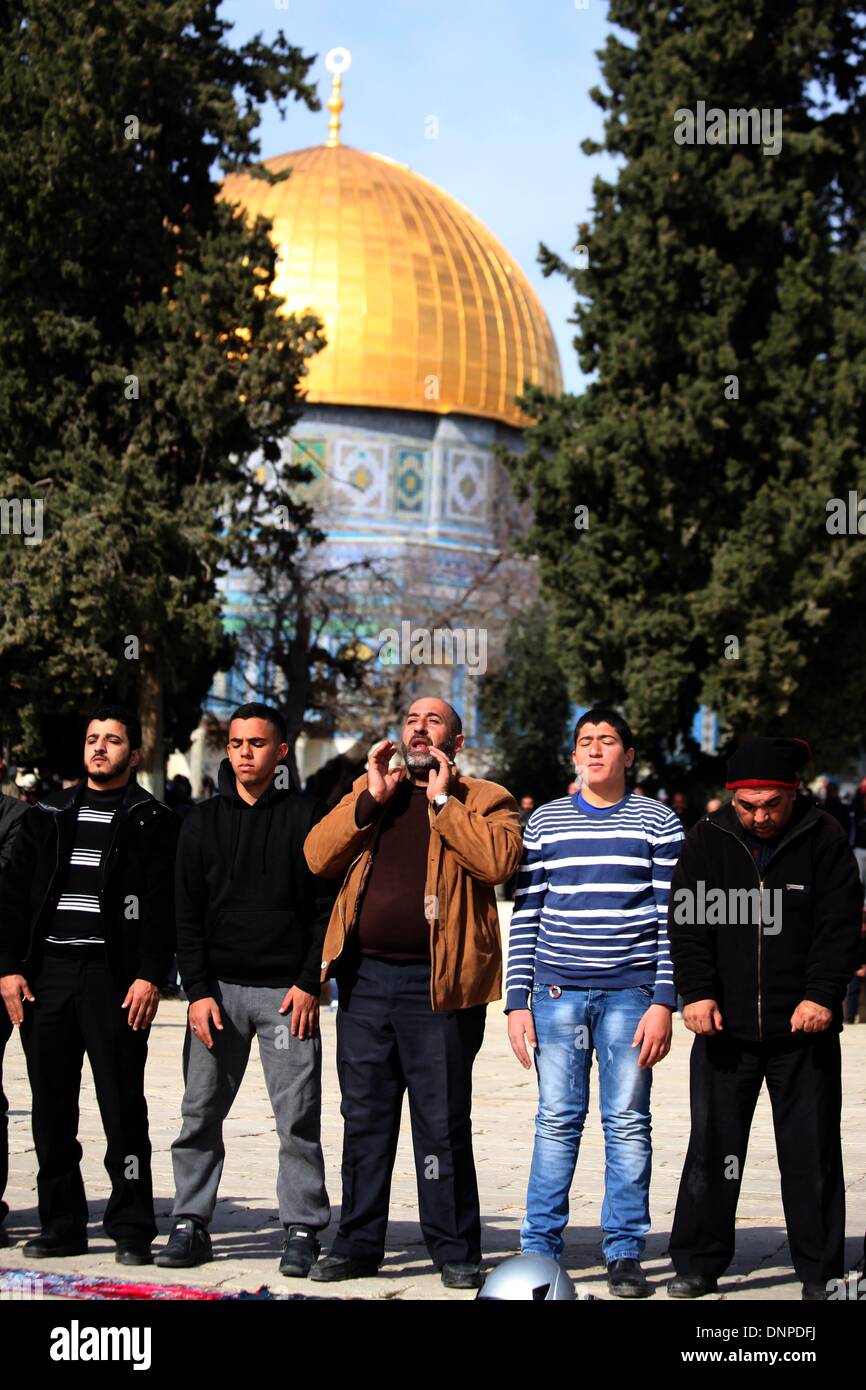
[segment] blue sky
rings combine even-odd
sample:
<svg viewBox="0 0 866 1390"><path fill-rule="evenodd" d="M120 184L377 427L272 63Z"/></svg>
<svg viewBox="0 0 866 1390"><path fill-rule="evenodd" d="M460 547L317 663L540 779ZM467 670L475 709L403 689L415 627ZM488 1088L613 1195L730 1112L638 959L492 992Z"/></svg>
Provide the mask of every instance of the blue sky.
<svg viewBox="0 0 866 1390"><path fill-rule="evenodd" d="M324 109L315 114L292 102L284 122L273 107L265 110L259 133L263 158L325 142L330 78L323 61L330 48L343 45L352 53L352 67L344 79L343 143L403 161L468 206L516 257L536 289L550 319L559 348L567 389L579 390L582 380L572 343L573 289L558 276L545 281L535 260L541 239L565 257L571 254L578 223L589 218L592 180L597 174L614 175L609 157L582 155L580 141L601 135L601 113L587 94L602 79L596 54L610 31L604 0L588 0L587 9L578 9L574 0L540 0L536 5L507 0L265 0L225 0L220 14L235 25L230 39L238 44L258 32L270 38L280 29L308 55L319 54L313 73ZM424 138L428 116L438 118L438 139Z"/></svg>

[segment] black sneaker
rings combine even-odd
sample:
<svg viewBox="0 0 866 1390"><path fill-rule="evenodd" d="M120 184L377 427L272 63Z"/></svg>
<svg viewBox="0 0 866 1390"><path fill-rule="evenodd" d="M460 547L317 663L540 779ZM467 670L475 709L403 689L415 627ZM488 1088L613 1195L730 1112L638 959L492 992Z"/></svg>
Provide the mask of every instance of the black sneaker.
<svg viewBox="0 0 866 1390"><path fill-rule="evenodd" d="M373 1258L356 1258L331 1254L318 1262L311 1268L310 1277L313 1281L330 1282L366 1277L372 1277L378 1274L380 1261Z"/></svg>
<svg viewBox="0 0 866 1390"><path fill-rule="evenodd" d="M446 1288L463 1289L479 1289L483 1283L480 1264L469 1262L461 1262L451 1261L444 1264L440 1270L442 1283Z"/></svg>
<svg viewBox="0 0 866 1390"><path fill-rule="evenodd" d="M702 1297L708 1294L717 1292L717 1280L697 1274L678 1274L667 1284L667 1292L670 1297L688 1299Z"/></svg>
<svg viewBox="0 0 866 1390"><path fill-rule="evenodd" d="M188 1268L211 1261L213 1257L210 1236L205 1227L190 1217L175 1221L168 1243L156 1256L154 1262L157 1266L171 1268Z"/></svg>
<svg viewBox="0 0 866 1390"><path fill-rule="evenodd" d="M801 1297L803 1301L829 1301L830 1295L827 1283L823 1283L811 1281L803 1282Z"/></svg>
<svg viewBox="0 0 866 1390"><path fill-rule="evenodd" d="M140 1266L152 1264L153 1259L150 1241L142 1240L118 1240L116 1244L115 1260L117 1264L132 1266Z"/></svg>
<svg viewBox="0 0 866 1390"><path fill-rule="evenodd" d="M88 1242L86 1234L77 1235L68 1233L60 1234L44 1232L24 1243L22 1250L23 1254L32 1258L48 1258L69 1257L87 1254Z"/></svg>
<svg viewBox="0 0 866 1390"><path fill-rule="evenodd" d="M641 1298L650 1296L651 1290L638 1260L633 1258L621 1258L611 1261L607 1266L607 1281L609 1290L615 1297Z"/></svg>
<svg viewBox="0 0 866 1390"><path fill-rule="evenodd" d="M279 1272L286 1277L296 1277L303 1278L308 1276L312 1267L318 1259L321 1247L313 1232L302 1226L289 1226L286 1232L286 1237L279 1266Z"/></svg>

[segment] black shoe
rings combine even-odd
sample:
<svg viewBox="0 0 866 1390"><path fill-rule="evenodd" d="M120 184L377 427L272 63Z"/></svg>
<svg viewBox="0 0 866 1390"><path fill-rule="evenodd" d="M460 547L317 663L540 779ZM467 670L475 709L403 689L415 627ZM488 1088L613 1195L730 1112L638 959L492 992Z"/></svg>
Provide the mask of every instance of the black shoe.
<svg viewBox="0 0 866 1390"><path fill-rule="evenodd" d="M311 1281L330 1282L366 1277L373 1277L378 1273L380 1261L373 1258L358 1258L336 1255L329 1255L312 1266L310 1273Z"/></svg>
<svg viewBox="0 0 866 1390"><path fill-rule="evenodd" d="M618 1258L607 1264L607 1280L609 1291L617 1297L640 1298L649 1296L651 1290L638 1260L634 1258Z"/></svg>
<svg viewBox="0 0 866 1390"><path fill-rule="evenodd" d="M304 1226L289 1226L287 1230L279 1271L282 1275L289 1277L307 1277L312 1267L318 1259L321 1247L319 1242L313 1233Z"/></svg>
<svg viewBox="0 0 866 1390"><path fill-rule="evenodd" d="M469 1262L446 1262L441 1268L441 1277L443 1285L448 1288L461 1289L480 1288L483 1282L480 1264Z"/></svg>
<svg viewBox="0 0 866 1390"><path fill-rule="evenodd" d="M677 1275L667 1284L667 1292L670 1297L688 1299L701 1297L717 1291L717 1280L696 1274L689 1274L685 1275Z"/></svg>
<svg viewBox="0 0 866 1390"><path fill-rule="evenodd" d="M156 1256L154 1262L157 1266L172 1268L188 1268L211 1261L213 1258L210 1235L204 1226L190 1218L175 1221L168 1243Z"/></svg>
<svg viewBox="0 0 866 1390"><path fill-rule="evenodd" d="M153 1258L150 1241L142 1240L118 1240L116 1244L115 1262L119 1264L130 1266L140 1266L152 1264Z"/></svg>
<svg viewBox="0 0 866 1390"><path fill-rule="evenodd" d="M802 1301L827 1301L830 1297L829 1291L826 1283L809 1281L802 1284Z"/></svg>
<svg viewBox="0 0 866 1390"><path fill-rule="evenodd" d="M68 1257L86 1254L88 1249L87 1235L61 1234L53 1234L49 1232L43 1232L25 1243L21 1252L31 1258L42 1258Z"/></svg>

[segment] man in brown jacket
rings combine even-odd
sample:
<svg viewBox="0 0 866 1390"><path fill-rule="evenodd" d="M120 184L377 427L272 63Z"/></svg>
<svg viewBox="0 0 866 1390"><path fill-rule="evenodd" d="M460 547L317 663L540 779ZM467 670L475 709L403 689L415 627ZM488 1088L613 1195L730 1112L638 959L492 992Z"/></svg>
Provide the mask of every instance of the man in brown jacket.
<svg viewBox="0 0 866 1390"><path fill-rule="evenodd" d="M333 811L313 828L304 844L307 861L314 875L343 878L323 949L323 976L336 975L340 993L337 1027L337 1059L344 1123L342 1219L330 1254L312 1268L313 1280L333 1281L375 1274L384 1256L390 1190L404 1091L408 1090L422 1230L429 1253L447 1287L467 1288L480 1286L480 1211L471 1137L471 1073L483 1037L487 1004L501 997L501 949L494 886L508 879L521 860L522 842L516 803L503 787L459 774L453 760L464 744L459 716L445 701L424 697L411 706L402 735L403 768L387 770L396 745L386 740L372 751L367 772Z"/></svg>

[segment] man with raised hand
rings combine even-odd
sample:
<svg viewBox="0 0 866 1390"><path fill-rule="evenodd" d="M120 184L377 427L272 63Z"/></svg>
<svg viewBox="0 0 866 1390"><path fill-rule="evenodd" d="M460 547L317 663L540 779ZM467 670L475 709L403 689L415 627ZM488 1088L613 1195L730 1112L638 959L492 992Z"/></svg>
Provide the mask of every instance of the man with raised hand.
<svg viewBox="0 0 866 1390"><path fill-rule="evenodd" d="M191 805L183 820L177 859L178 966L189 1005L183 1060L185 1086L181 1132L172 1149L175 1188L172 1234L155 1262L163 1267L184 1269L213 1259L209 1232L224 1162L223 1124L238 1093L255 1036L279 1139L277 1192L280 1218L285 1234L280 1273L304 1278L319 1255L318 1235L331 1219L320 1139L321 1099L321 1042L318 1023L322 942L334 894L330 886L315 880L304 860L303 845L310 828L326 813L324 803L293 788L286 763L286 726L280 712L264 704L250 703L237 708L230 719L227 755L219 770L219 796Z"/></svg>
<svg viewBox="0 0 866 1390"><path fill-rule="evenodd" d="M670 1051L675 996L666 930L669 883L684 836L678 818L659 801L628 791L625 774L636 758L632 735L624 718L612 708L598 706L585 713L576 724L573 762L582 784L579 791L544 805L531 816L524 833L524 856L510 929L506 1000L509 1040L518 1060L528 1070L532 1051L538 1076L539 1102L525 1218L521 1230L521 1251L560 1259L569 1210L569 1195L589 1103L589 1081L593 1051L597 1058L601 1117L605 1143L605 1193L601 1216L609 1290L618 1297L645 1297L651 1292L639 1263L648 1230L651 1164L650 1069Z"/></svg>
<svg viewBox="0 0 866 1390"><path fill-rule="evenodd" d="M482 1043L487 1004L501 996L501 948L494 886L506 880L520 861L521 837L515 799L498 784L461 775L454 763L464 742L459 716L449 704L432 696L412 703L402 734L403 767L388 770L396 746L387 739L372 750L366 774L308 837L304 851L313 872L343 879L325 942L322 968L338 978L337 1055L344 1123L342 1220L329 1254L313 1271L314 1280L333 1281L375 1274L384 1255L391 1182L404 1094L408 1089L422 1234L445 1287L472 1288L481 1285L480 1210L471 1136L471 1080L474 1060Z"/></svg>
<svg viewBox="0 0 866 1390"><path fill-rule="evenodd" d="M734 1255L736 1211L753 1113L764 1080L770 1097L791 1258L808 1302L828 1299L828 1282L844 1275L844 1186L840 1135L842 1002L855 967L860 933L862 891L857 865L843 828L800 789L800 770L812 755L804 740L750 736L729 759L727 784L734 799L690 830L673 878L669 918L671 948L685 1026L696 1034L690 1056L691 1136L681 1180L669 1247L676 1274L667 1289L672 1297L693 1298L712 1292Z"/></svg>
<svg viewBox="0 0 866 1390"><path fill-rule="evenodd" d="M0 989L11 1023L21 1029L32 1094L32 1125L38 1165L37 1185L41 1233L22 1247L26 1257L73 1256L86 1253L88 1210L80 1169L79 1095L84 1054L88 1056L107 1142L105 1165L112 1183L102 1230L116 1241L116 1261L133 1265L149 1264L156 1229L152 1199L151 1150L144 1086L149 1030L159 1004L159 988L175 952L173 880L178 824L170 809L137 785L134 774L141 757L141 726L136 715L120 706L105 705L88 722L84 748L84 781L39 803L23 817L9 864L0 877Z"/></svg>

